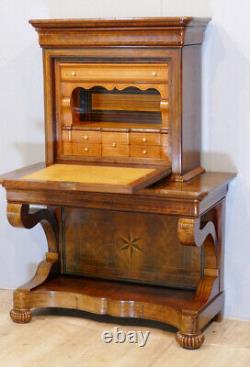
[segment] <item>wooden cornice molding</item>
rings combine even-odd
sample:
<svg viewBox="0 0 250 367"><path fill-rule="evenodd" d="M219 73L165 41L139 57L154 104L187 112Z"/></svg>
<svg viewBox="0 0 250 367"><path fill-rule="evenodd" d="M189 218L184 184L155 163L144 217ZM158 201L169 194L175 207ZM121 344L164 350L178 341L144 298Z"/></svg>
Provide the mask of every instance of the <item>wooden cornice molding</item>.
<svg viewBox="0 0 250 367"><path fill-rule="evenodd" d="M158 46L165 47L182 47L189 44L201 44L203 39L203 33L211 18L175 17L156 17L154 18L139 18L117 19L46 19L30 20L30 24L35 28L39 35L39 42L42 47L66 48L85 47L96 47L101 46L105 47L128 46L145 46L154 47Z"/></svg>

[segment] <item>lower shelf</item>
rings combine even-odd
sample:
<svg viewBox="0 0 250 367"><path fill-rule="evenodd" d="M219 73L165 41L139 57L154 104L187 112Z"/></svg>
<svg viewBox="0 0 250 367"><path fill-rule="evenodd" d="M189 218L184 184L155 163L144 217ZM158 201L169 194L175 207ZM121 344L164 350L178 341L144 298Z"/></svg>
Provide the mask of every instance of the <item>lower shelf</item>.
<svg viewBox="0 0 250 367"><path fill-rule="evenodd" d="M33 282L33 287L27 285L16 290L14 294L14 303L13 308L10 313L12 320L19 323L25 323L30 321L32 317L31 310L37 308L48 308L52 307L73 309L85 311L95 314L118 317L144 319L159 321L176 327L179 331L176 337L179 344L183 347L189 349L196 349L200 347L204 341L204 337L200 331L217 315L222 313L224 298L223 292L219 293L209 301L197 296L196 292L191 290L179 290L162 287L124 283L115 281L101 280L89 278L79 278L67 276L58 276L55 278L47 280L42 284L37 286ZM205 285L209 283L204 282Z"/></svg>
<svg viewBox="0 0 250 367"><path fill-rule="evenodd" d="M191 290L180 290L155 286L132 284L122 282L88 278L81 278L66 276L60 276L45 283L35 288L32 292L39 292L43 291L52 292L59 292L75 293L94 297L104 299L114 300L122 302L138 302L160 304L165 306L168 305L178 308L182 308L189 307L195 295L195 291Z"/></svg>
<svg viewBox="0 0 250 367"><path fill-rule="evenodd" d="M195 295L195 291L171 289L162 287L155 287L144 285L131 284L113 281L100 280L87 278L80 278L65 276L61 276L51 280L48 280L43 284L33 289L30 294L30 300L31 308L48 307L62 307L82 310L97 314L103 314L119 317L145 318L169 323L177 327L179 324L179 317L182 309L195 309L196 303L194 299Z"/></svg>

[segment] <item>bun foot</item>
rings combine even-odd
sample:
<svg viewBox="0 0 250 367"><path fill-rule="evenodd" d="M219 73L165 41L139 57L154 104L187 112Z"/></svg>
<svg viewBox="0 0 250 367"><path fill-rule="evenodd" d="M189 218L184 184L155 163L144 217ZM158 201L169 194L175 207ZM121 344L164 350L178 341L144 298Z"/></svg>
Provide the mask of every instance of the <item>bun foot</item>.
<svg viewBox="0 0 250 367"><path fill-rule="evenodd" d="M18 310L12 309L10 312L10 316L12 320L16 323L20 323L22 324L30 322L32 318L32 314L30 310Z"/></svg>
<svg viewBox="0 0 250 367"><path fill-rule="evenodd" d="M179 331L176 335L176 339L178 343L182 348L187 349L193 350L198 349L201 347L204 342L205 338L203 334L202 333L198 334L193 334L195 335L189 334L184 334Z"/></svg>

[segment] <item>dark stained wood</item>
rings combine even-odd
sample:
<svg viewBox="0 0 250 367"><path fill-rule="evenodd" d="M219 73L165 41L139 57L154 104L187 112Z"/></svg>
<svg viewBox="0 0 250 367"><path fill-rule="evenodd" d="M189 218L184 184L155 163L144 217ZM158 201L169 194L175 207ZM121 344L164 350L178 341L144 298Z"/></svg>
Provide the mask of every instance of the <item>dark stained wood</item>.
<svg viewBox="0 0 250 367"><path fill-rule="evenodd" d="M40 44L43 49L44 71L46 162L24 168L2 175L0 182L6 189L8 205L7 214L11 225L31 228L40 222L47 236L48 248L45 260L40 263L33 279L16 290L10 315L14 322L25 323L31 321L33 308L54 307L74 308L98 314L122 317L144 318L168 323L178 329L177 342L185 349L198 349L204 342L202 331L210 321L223 315L224 299L223 271L225 200L229 184L234 177L232 173L205 173L200 163L201 131L201 44L208 19L185 17L171 18L32 20L32 24L38 32ZM82 165L98 167L122 167L121 176L126 167L154 167L154 174L140 178L132 187L116 187L101 180L102 189L96 185L83 185L75 178ZM74 165L73 175L68 180L38 180L23 177L55 164L65 164L64 173ZM46 205L44 209L31 209L29 205Z"/></svg>
<svg viewBox="0 0 250 367"><path fill-rule="evenodd" d="M201 278L203 271L201 258L202 250L195 248L185 248L178 240L176 232L178 217L134 212L108 211L88 209L65 208L63 212L62 245L62 270L64 274L92 276L101 278L122 280L181 288L196 288ZM108 225L109 230L105 230Z"/></svg>
<svg viewBox="0 0 250 367"><path fill-rule="evenodd" d="M191 45L193 46L184 47L182 50L183 65L182 66L182 137L182 175L183 175L201 165L200 155L201 147L201 45Z"/></svg>

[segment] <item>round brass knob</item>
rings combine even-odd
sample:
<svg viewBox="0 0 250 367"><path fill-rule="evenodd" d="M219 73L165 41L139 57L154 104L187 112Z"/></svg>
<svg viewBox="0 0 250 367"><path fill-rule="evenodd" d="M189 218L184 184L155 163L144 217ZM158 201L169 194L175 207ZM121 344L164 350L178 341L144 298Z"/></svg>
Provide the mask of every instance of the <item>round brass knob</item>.
<svg viewBox="0 0 250 367"><path fill-rule="evenodd" d="M85 147L84 150L86 152L90 151L89 150L89 148Z"/></svg>
<svg viewBox="0 0 250 367"><path fill-rule="evenodd" d="M143 150L142 154L143 153L145 156L147 154L147 150Z"/></svg>
<svg viewBox="0 0 250 367"><path fill-rule="evenodd" d="M113 148L117 147L117 143L115 142L113 142L112 145L112 147L115 147Z"/></svg>
<svg viewBox="0 0 250 367"><path fill-rule="evenodd" d="M74 71L72 71L71 74L72 76L76 76L78 74Z"/></svg>
<svg viewBox="0 0 250 367"><path fill-rule="evenodd" d="M88 140L88 136L86 135L84 135L83 139L86 140Z"/></svg>
<svg viewBox="0 0 250 367"><path fill-rule="evenodd" d="M152 73L152 76L157 76L157 74L154 70Z"/></svg>
<svg viewBox="0 0 250 367"><path fill-rule="evenodd" d="M144 143L148 141L147 140L144 136L142 139L142 143L143 141Z"/></svg>

